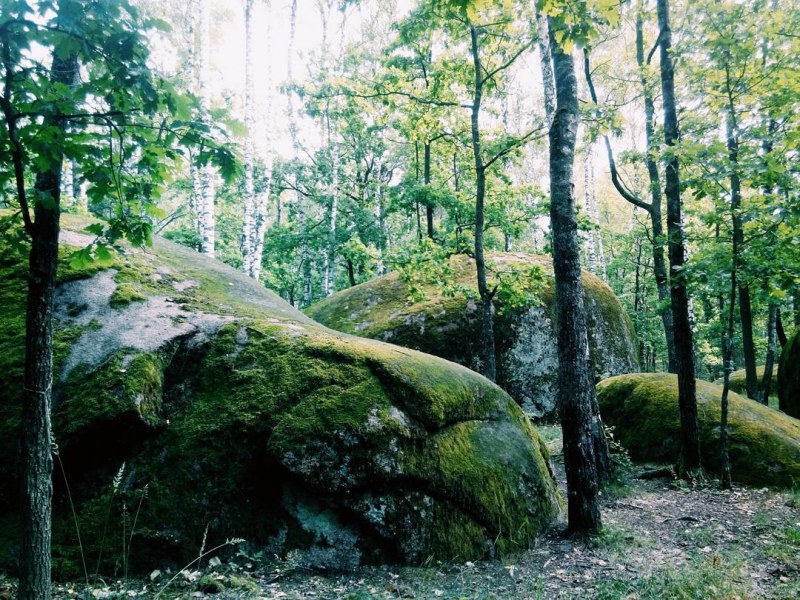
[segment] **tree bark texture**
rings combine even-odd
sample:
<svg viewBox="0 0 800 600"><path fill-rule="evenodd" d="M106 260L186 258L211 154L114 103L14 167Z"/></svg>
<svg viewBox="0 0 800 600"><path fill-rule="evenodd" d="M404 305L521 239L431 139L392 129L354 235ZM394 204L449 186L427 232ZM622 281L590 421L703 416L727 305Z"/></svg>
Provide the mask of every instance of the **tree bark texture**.
<svg viewBox="0 0 800 600"><path fill-rule="evenodd" d="M775 359L777 347L776 342L778 307L776 303L770 302L768 315L767 332L767 350L765 359L764 372L759 388L758 400L763 404L767 405L769 401Z"/></svg>
<svg viewBox="0 0 800 600"><path fill-rule="evenodd" d="M201 238L201 253L214 258L215 252L216 223L215 218L215 186L213 166L209 163L200 169L200 183L199 214ZM199 46L197 56L199 79L199 94L201 110L204 120L209 118L208 64L209 30L208 18L209 8L209 2L201 1L200 6L199 33Z"/></svg>
<svg viewBox="0 0 800 600"><path fill-rule="evenodd" d="M427 141L424 145L423 181L425 186L429 186L431 182L431 142ZM429 195L426 202L426 214L427 234L430 240L435 240L434 221L434 207Z"/></svg>
<svg viewBox="0 0 800 600"><path fill-rule="evenodd" d="M550 148L550 163L551 223L553 238L553 259L555 279L559 361L558 388L568 493L568 531L578 533L600 530L601 519L598 501L598 474L592 428L593 416L592 405L596 403L594 382L590 368L588 342L583 302L578 235L576 218L573 178L574 158L578 121L577 81L572 57L560 48L553 37L551 26L550 45L555 77L556 109L549 136Z"/></svg>
<svg viewBox="0 0 800 600"><path fill-rule="evenodd" d="M272 183L274 159L274 119L273 115L274 105L274 80L271 65L271 61L267 61L267 68L266 77L268 90L267 97L267 104L265 114L266 126L265 173L264 171L265 185L264 190L255 198L254 215L254 238L252 245L253 256L250 265L250 276L258 282L261 273L265 234L267 229L267 213ZM272 15L270 14L267 21L266 35L268 42L268 48L272 51ZM278 194L276 204L276 225L281 226L282 212L280 195ZM272 8L270 0L266 0L265 4L268 11Z"/></svg>
<svg viewBox="0 0 800 600"><path fill-rule="evenodd" d="M668 359L668 370L672 373L678 373L675 353L673 320L671 310L667 303L670 294L668 273L663 249L664 243L661 185L659 170L653 152L655 137L654 127L655 119L655 109L653 93L644 71L645 65L643 27L643 7L640 0L636 21L636 39L637 61L640 72L640 81L643 93L645 113L646 163L651 195L650 212L653 241L652 249L653 261L653 271L660 303L663 307L661 314L662 325L664 330Z"/></svg>
<svg viewBox="0 0 800 600"><path fill-rule="evenodd" d="M471 113L471 136L476 175L476 203L475 240L474 247L478 288L482 306L481 317L481 342L483 365L482 374L493 382L496 378L495 351L492 293L488 288L483 241L485 220L484 209L486 183L485 178L485 169L482 153L479 121L484 83L482 66L480 60L477 29L474 25L470 25L471 47L474 71L473 103Z"/></svg>
<svg viewBox="0 0 800 600"><path fill-rule="evenodd" d="M665 195L667 202L668 249L670 264L671 306L673 321L675 351L679 389L679 406L681 429L681 470L688 472L699 469L701 465L696 396L695 366L689 296L684 275L685 257L685 242L683 228L680 188L679 161L673 150L679 140L679 134L675 96L668 0L658 0L657 7L660 36L660 69L664 116L665 141L668 151L665 172Z"/></svg>
<svg viewBox="0 0 800 600"><path fill-rule="evenodd" d="M31 232L31 248L29 258L29 278L26 313L26 342L23 405L21 425L21 458L22 506L21 515L23 530L20 563L20 577L18 597L22 600L48 600L51 596L51 530L53 447L51 420L53 365L53 306L58 258L61 171L63 156L56 156L51 169L37 173L35 180L34 221ZM78 62L75 54L63 55L58 48L54 51L51 72L51 81L72 87L78 75ZM47 118L63 132L66 126L65 122L57 118Z"/></svg>
<svg viewBox="0 0 800 600"><path fill-rule="evenodd" d="M245 140L243 160L244 172L243 209L242 253L243 259L242 268L245 274L252 276L255 222L254 145L255 123L253 101L253 59L252 55L253 35L253 14L254 0L245 0L245 91L244 114L245 127L247 131Z"/></svg>
<svg viewBox="0 0 800 600"><path fill-rule="evenodd" d="M733 228L733 261L737 272L741 273L744 266L741 251L744 244L744 222L741 212L742 199L741 194L741 183L739 171L739 143L737 131L738 127L731 86L730 75L726 77L728 100L726 127L726 139L730 169L729 177ZM758 393L758 387L752 317L752 311L749 288L739 281L738 287L740 316L746 377L746 389L748 398L756 400ZM726 72L728 67L726 62Z"/></svg>
<svg viewBox="0 0 800 600"><path fill-rule="evenodd" d="M552 125L556 107L556 96L550 46L549 24L547 19L538 9L536 15L538 32L537 41L537 45L539 53L543 84L545 113L546 124L549 130Z"/></svg>

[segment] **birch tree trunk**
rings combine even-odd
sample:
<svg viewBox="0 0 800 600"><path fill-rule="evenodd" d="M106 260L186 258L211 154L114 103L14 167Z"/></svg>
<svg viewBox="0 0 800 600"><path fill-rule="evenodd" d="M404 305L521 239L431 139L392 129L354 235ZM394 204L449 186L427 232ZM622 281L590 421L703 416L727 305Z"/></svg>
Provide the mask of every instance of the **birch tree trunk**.
<svg viewBox="0 0 800 600"><path fill-rule="evenodd" d="M326 270L324 276L324 292L326 296L330 296L334 290L335 264L336 243L339 191L340 148L338 142L334 142L332 150L333 154L332 166L331 203L330 207L328 239L326 259Z"/></svg>
<svg viewBox="0 0 800 600"><path fill-rule="evenodd" d="M303 198L299 191L297 173L292 174L295 192L294 199L298 215L301 243L301 251L300 255L303 278L302 287L302 302L304 306L310 305L312 298L312 282L308 240L307 221ZM290 28L287 52L287 78L290 82L293 80L294 68L297 15L298 4L297 0L292 0L290 7ZM299 144L293 93L290 89L287 93L287 120L292 149L292 158L298 158Z"/></svg>
<svg viewBox="0 0 800 600"><path fill-rule="evenodd" d="M243 160L244 176L243 202L244 206L242 240L242 268L245 273L252 276L254 257L253 253L255 188L254 181L254 143L255 123L253 101L253 17L254 0L245 0L244 14L245 24L245 86L244 119L246 131Z"/></svg>
<svg viewBox="0 0 800 600"><path fill-rule="evenodd" d="M208 164L199 169L200 181L199 211L201 239L201 252L208 256L214 257L215 251L215 216L214 212L215 198L215 173L212 165ZM209 0L200 0L200 9L197 65L199 77L199 96L203 118L208 120L210 107L208 86L209 78L208 54L209 50Z"/></svg>
<svg viewBox="0 0 800 600"><path fill-rule="evenodd" d="M378 225L378 245L377 275L382 275L386 274L385 257L387 237L386 223L383 200L382 172L383 166L382 159L378 157L375 168L375 215Z"/></svg>
<svg viewBox="0 0 800 600"><path fill-rule="evenodd" d="M73 172L74 174L74 162L70 160L65 160L62 167L61 184L61 194L63 206L74 206L75 202Z"/></svg>
<svg viewBox="0 0 800 600"><path fill-rule="evenodd" d="M254 221L254 241L251 245L253 249L253 258L251 262L251 277L259 281L261 271L264 246L264 239L267 227L267 213L272 186L272 182L275 152L273 146L275 142L274 127L274 84L271 61L266 60L267 70L266 74L267 84L267 95L265 123L266 133L266 146L264 158L265 169L264 176L265 180L264 189L256 198ZM268 46L268 52L271 56L273 37L271 7L271 2L266 0L265 5L268 12L266 34ZM278 194L277 203L277 214L276 221L277 225L281 226L281 211L280 198Z"/></svg>
<svg viewBox="0 0 800 600"><path fill-rule="evenodd" d="M591 149L591 144L586 150L586 154L584 160L584 207L586 216L591 222L591 227L584 235L587 264L589 271L594 274L597 274L597 259L595 251L595 224L593 216L594 212L592 204L592 191L593 181Z"/></svg>
<svg viewBox="0 0 800 600"><path fill-rule="evenodd" d="M538 32L537 43L539 53L543 84L545 111L546 125L548 129L552 126L556 108L556 96L550 45L549 26L547 18L537 9L536 16Z"/></svg>

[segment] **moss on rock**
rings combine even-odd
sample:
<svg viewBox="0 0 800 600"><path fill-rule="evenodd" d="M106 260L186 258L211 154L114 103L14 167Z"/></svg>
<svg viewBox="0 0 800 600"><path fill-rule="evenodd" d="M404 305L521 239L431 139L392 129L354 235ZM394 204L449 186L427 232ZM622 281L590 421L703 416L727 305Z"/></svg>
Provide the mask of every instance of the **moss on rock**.
<svg viewBox="0 0 800 600"><path fill-rule="evenodd" d="M597 386L598 400L604 421L615 428L615 433L622 445L628 449L633 460L647 462L677 462L680 451L680 432L677 377L671 374L653 373L622 375L605 380ZM800 481L800 421L734 393L729 394L729 449L733 480L750 485L782 487L796 487ZM719 418L722 387L711 383L697 381L698 418L703 465L712 473L720 472Z"/></svg>
<svg viewBox="0 0 800 600"><path fill-rule="evenodd" d="M310 307L306 312L314 319L338 331L385 341L435 355L480 371L479 318L479 302L469 298L446 296L434 283L423 287L424 301L413 303L408 301L409 289L396 272L340 292ZM526 411L537 417L547 419L556 417L556 390L557 354L554 330L555 314L554 288L551 259L516 253L491 255L491 261L502 268L523 271L535 265L543 270L546 281L537 301L521 309L497 312L495 324L498 384L515 398ZM583 280L587 310L591 356L597 379L638 369L632 323L610 288L597 277L584 272ZM455 284L471 291L470 297L477 297L474 262L463 256L452 256L450 266Z"/></svg>
<svg viewBox="0 0 800 600"><path fill-rule="evenodd" d="M780 409L790 415L800 419L800 329L798 329L787 342L781 352L778 370L778 392Z"/></svg>
<svg viewBox="0 0 800 600"><path fill-rule="evenodd" d="M466 560L523 547L560 512L561 505L544 446L528 420L505 392L464 367L414 351L333 332L318 325L242 274L174 244L160 240L146 253L131 249L116 260L112 270L72 274L57 293L56 376L54 395L54 430L77 510L83 545L90 563L101 562L101 574L112 574L121 563L123 531L131 539L125 554L131 572L165 565L179 566L194 557L208 527L207 547L236 536L281 555L291 552L299 564L330 569L351 567L366 561ZM9 334L0 340L0 366L13 377L0 383L0 475L12 483L20 398L24 308L24 257L0 253L0 322ZM58 576L75 576L80 559L64 484L57 476L54 503L54 555ZM16 497L0 492L0 526L17 518ZM0 548L15 548L15 529L0 527ZM14 552L0 552L0 568L13 569ZM135 295L118 290L128 285Z"/></svg>
<svg viewBox="0 0 800 600"><path fill-rule="evenodd" d="M731 391L741 395L746 395L747 391L746 371L745 368L731 372L729 386ZM756 367L757 380L760 382L763 378L765 371L765 367L762 365ZM723 378L718 378L714 383L718 385L723 385Z"/></svg>

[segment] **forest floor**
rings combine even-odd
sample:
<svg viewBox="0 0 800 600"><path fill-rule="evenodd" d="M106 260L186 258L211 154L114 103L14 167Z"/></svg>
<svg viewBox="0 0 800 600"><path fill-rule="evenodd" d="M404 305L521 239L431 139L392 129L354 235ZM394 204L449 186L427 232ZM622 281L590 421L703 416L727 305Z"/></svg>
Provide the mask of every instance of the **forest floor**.
<svg viewBox="0 0 800 600"><path fill-rule="evenodd" d="M182 572L160 598L273 599L500 599L697 599L800 598L800 489L790 493L736 486L731 491L721 491L714 480L693 487L667 476L638 480L643 468L637 466L628 480L604 493L602 513L604 528L601 534L585 540L568 539L560 534L564 524L538 539L533 549L497 560L435 565L414 568L397 566L365 567L348 574L318 574L299 569L286 561L268 563L241 556L230 562L211 561L211 565L199 571ZM55 598L153 598L170 577L154 572L152 580L113 584L88 590L82 585L57 585ZM555 427L542 430L554 455L554 465L563 485L559 432ZM0 600L13 597L14 582L0 576Z"/></svg>

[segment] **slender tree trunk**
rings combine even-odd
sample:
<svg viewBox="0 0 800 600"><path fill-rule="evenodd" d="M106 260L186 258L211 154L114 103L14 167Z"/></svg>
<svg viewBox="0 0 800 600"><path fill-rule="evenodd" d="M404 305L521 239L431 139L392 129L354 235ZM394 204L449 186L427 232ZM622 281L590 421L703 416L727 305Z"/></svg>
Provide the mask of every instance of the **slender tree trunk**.
<svg viewBox="0 0 800 600"><path fill-rule="evenodd" d="M386 272L385 260L386 246L388 236L385 212L383 201L382 170L383 168L381 159L378 158L375 170L375 185L374 190L376 202L375 214L378 226L378 238L377 242L378 248L378 252L377 275L384 275Z"/></svg>
<svg viewBox="0 0 800 600"><path fill-rule="evenodd" d="M76 209L79 214L89 214L88 198L83 188L79 165L74 161L70 161L72 174L72 196L75 201Z"/></svg>
<svg viewBox="0 0 800 600"><path fill-rule="evenodd" d="M607 265L605 256L603 238L600 226L600 219L599 204L596 191L594 168L594 163L590 162L590 169L591 189L590 200L591 212L590 216L594 227L593 232L594 242L596 249L596 264L597 270L596 274L605 282L607 282Z"/></svg>
<svg viewBox="0 0 800 600"><path fill-rule="evenodd" d="M26 339L23 405L21 421L21 501L22 539L18 599L23 600L48 600L51 596L51 532L53 445L51 422L53 367L53 306L58 258L61 170L64 156L58 156L50 169L36 174L34 190L34 221L30 229L31 239L26 316ZM53 54L51 82L72 87L78 75L78 57L57 47ZM64 133L67 124L62 120L47 118ZM20 204L28 205L21 198Z"/></svg>
<svg viewBox="0 0 800 600"><path fill-rule="evenodd" d="M744 360L746 376L746 381L747 397L756 400L758 397L758 383L755 346L753 330L753 320L749 286L745 285L740 285L739 290L739 298Z"/></svg>
<svg viewBox="0 0 800 600"><path fill-rule="evenodd" d="M680 190L679 161L673 151L679 139L679 134L675 96L668 0L657 0L660 35L660 65L664 118L665 141L668 151L665 174L665 193L668 211L667 217L668 245L670 265L671 305L673 320L675 353L678 370L679 404L681 428L681 469L688 473L701 468L697 411L693 337L690 316L689 297L684 273L685 259L685 247Z"/></svg>
<svg viewBox="0 0 800 600"><path fill-rule="evenodd" d="M762 404L768 405L771 392L771 384L777 347L776 340L776 327L778 312L778 307L776 303L770 301L768 314L767 333L767 350L765 359L764 372L762 380L760 384L758 398Z"/></svg>
<svg viewBox="0 0 800 600"><path fill-rule="evenodd" d="M242 255L243 259L242 268L245 273L252 276L254 259L254 238L255 222L254 147L255 121L253 102L253 59L252 55L253 35L253 16L254 0L245 0L245 91L244 114L245 127L247 131L245 140L243 161L244 165L244 183L243 198L244 206L242 240Z"/></svg>
<svg viewBox="0 0 800 600"><path fill-rule="evenodd" d="M339 187L340 151L338 143L333 143L333 151L331 203L330 210L329 221L328 245L326 255L325 288L324 292L326 296L330 296L334 290L335 263L336 243L336 232L338 213Z"/></svg>
<svg viewBox="0 0 800 600"><path fill-rule="evenodd" d="M731 474L728 443L728 421L729 405L728 400L730 385L730 376L733 370L732 352L734 335L734 320L737 284L737 262L734 258L731 276L731 283L726 331L723 337L723 389L721 401L720 441L721 447L721 463L722 467L721 478L721 485L723 489L731 489ZM736 238L733 239L733 252L734 257L739 251ZM725 313L721 311L720 316Z"/></svg>
<svg viewBox="0 0 800 600"><path fill-rule="evenodd" d="M666 301L669 297L669 284L667 268L664 253L664 239L662 208L661 185L659 170L653 153L655 137L654 127L655 117L655 108L652 89L645 74L645 64L643 29L643 2L639 0L636 21L636 42L637 62L640 72L640 82L643 92L645 113L646 159L645 159L650 187L651 207L650 212L653 241L652 253L653 257L653 270L660 304L662 305L661 318L664 331L668 358L668 368L670 373L677 373L672 312Z"/></svg>
<svg viewBox="0 0 800 600"><path fill-rule="evenodd" d="M199 94L199 79L197 71L198 55L198 46L196 36L197 0L189 0L189 10L187 30L188 44L187 67L189 80L188 84L191 91ZM195 219L194 228L199 240L203 238L203 215L202 190L200 170L195 163L194 155L190 149L189 173L192 186L189 201L190 207L194 212ZM201 250L198 246L195 250Z"/></svg>
<svg viewBox="0 0 800 600"><path fill-rule="evenodd" d="M479 121L484 81L479 52L477 29L474 25L470 25L471 47L474 71L473 101L471 115L471 131L472 145L476 174L476 202L475 243L474 247L478 287L482 307L481 318L481 342L483 365L482 374L493 382L496 378L494 329L493 325L493 292L488 289L483 241L485 216L484 212L485 190L485 168L482 154Z"/></svg>
<svg viewBox="0 0 800 600"><path fill-rule="evenodd" d="M592 274L597 274L597 263L595 239L595 232L593 218L593 213L591 189L593 185L593 177L591 163L591 144L587 149L584 161L584 207L587 217L592 220L591 227L585 234L585 243L586 257L588 269Z"/></svg>
<svg viewBox="0 0 800 600"><path fill-rule="evenodd" d="M73 170L74 162L70 160L65 160L63 164L61 180L61 198L62 196L64 206L71 207L75 205L73 174Z"/></svg>
<svg viewBox="0 0 800 600"><path fill-rule="evenodd" d="M746 376L747 397L755 400L758 396L758 385L752 319L752 312L749 289L746 285L740 283L738 288L739 296L739 305ZM741 188L738 170L738 140L735 133L735 116L729 113L728 140L729 155L732 170L730 178L731 188L731 201L735 211L733 217L733 237L740 251L733 257L739 271L743 269L743 258L740 253L744 242L743 221L741 214Z"/></svg>
<svg viewBox="0 0 800 600"><path fill-rule="evenodd" d="M537 8L536 15L538 33L537 40L537 44L540 60L543 84L545 113L546 124L548 128L551 126L554 118L556 106L556 95L550 47L549 25L547 19Z"/></svg>
<svg viewBox="0 0 800 600"><path fill-rule="evenodd" d="M792 295L793 311L793 322L795 328L800 328L800 287L797 287L794 291Z"/></svg>
<svg viewBox="0 0 800 600"><path fill-rule="evenodd" d="M201 252L211 257L215 256L215 240L216 234L215 211L215 174L212 164L207 164L200 169L200 190ZM200 7L198 63L199 81L199 95L203 119L209 119L209 93L208 89L209 69L208 61L209 43L209 25L208 21L209 3L201 0Z"/></svg>
<svg viewBox="0 0 800 600"><path fill-rule="evenodd" d="M558 388L568 493L568 531L578 533L599 530L602 526L598 500L598 476L592 428L593 415L592 407L595 389L589 362L589 352L583 301L573 181L574 156L578 121L577 83L572 57L564 52L554 39L551 30L550 48L554 67L557 102L554 118L550 131L550 160L551 222L553 237L553 256L556 290L559 369Z"/></svg>
<svg viewBox="0 0 800 600"><path fill-rule="evenodd" d="M780 309L778 309L776 314L776 318L775 327L777 338L778 343L782 350L788 341L787 335L786 335L781 315Z"/></svg>
<svg viewBox="0 0 800 600"><path fill-rule="evenodd" d="M424 145L423 181L426 187L431 185L431 142L427 140ZM427 235L431 240L435 240L434 221L434 207L429 195L428 194L426 205L426 213Z"/></svg>
<svg viewBox="0 0 800 600"><path fill-rule="evenodd" d="M252 244L253 255L250 274L252 278L258 281L261 274L264 245L264 240L268 223L267 214L272 186L274 159L274 85L271 61L267 61L266 79L267 83L267 98L265 115L266 127L266 148L264 158L265 167L264 174L265 183L262 192L255 198L254 217L254 240ZM266 34L269 56L273 53L271 4L270 0L264 2L268 15ZM282 216L282 211L280 194L278 194L276 202L277 206L276 224L280 227Z"/></svg>

